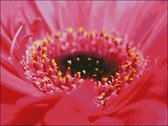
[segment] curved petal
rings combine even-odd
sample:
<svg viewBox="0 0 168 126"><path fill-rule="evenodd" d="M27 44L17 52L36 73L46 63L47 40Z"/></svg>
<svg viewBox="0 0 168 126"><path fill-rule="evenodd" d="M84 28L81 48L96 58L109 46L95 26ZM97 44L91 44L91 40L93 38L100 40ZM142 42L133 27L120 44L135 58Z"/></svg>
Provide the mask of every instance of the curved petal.
<svg viewBox="0 0 168 126"><path fill-rule="evenodd" d="M121 33L123 35L128 35L130 39L134 40L136 43L142 40L147 35L152 33L153 29L159 21L162 16L166 13L166 2L156 1L120 1L117 3L116 12L114 15L115 19L114 18L115 29ZM129 18L131 20L125 20Z"/></svg>
<svg viewBox="0 0 168 126"><path fill-rule="evenodd" d="M19 101L16 105L17 112L16 110L13 114L13 117L4 124L17 125L31 125L40 124L44 125L44 121L43 120L44 116L48 110L52 108L60 99L63 95L59 94L57 94L57 95L41 97L37 98L28 96L24 98L21 99L20 102ZM4 112L3 114L5 114Z"/></svg>
<svg viewBox="0 0 168 126"><path fill-rule="evenodd" d="M116 2L114 1L102 2L104 1L95 1L93 4L91 11L90 18L90 29L88 30L95 30L97 32L102 32L100 31L104 30L103 28L105 28L106 31L107 30L111 31L110 30L112 29L109 29L109 25L113 26L113 19L112 21L110 17L113 17L113 13L115 12ZM108 22L109 21L111 22Z"/></svg>
<svg viewBox="0 0 168 126"><path fill-rule="evenodd" d="M102 121L104 125L107 122L103 122L105 120L109 122L108 124L113 125L113 124L118 125L167 125L167 106L164 104L160 102L153 100L141 100L137 102L126 106L123 108L118 110L118 111L108 114L101 116L95 119L94 122L100 122L102 125Z"/></svg>
<svg viewBox="0 0 168 126"><path fill-rule="evenodd" d="M0 112L1 116L0 125L6 125L13 117L13 116L17 110L17 109L14 105L2 104L1 105L1 111Z"/></svg>
<svg viewBox="0 0 168 126"><path fill-rule="evenodd" d="M103 116L105 117L98 118L94 123L94 124L101 125L124 125L124 121L120 119L108 117L109 116Z"/></svg>
<svg viewBox="0 0 168 126"><path fill-rule="evenodd" d="M167 125L167 107L166 105L156 101L148 100L143 100L126 107L117 113L117 115L109 115L112 116L117 116L119 119L124 120L125 124L128 125Z"/></svg>
<svg viewBox="0 0 168 126"><path fill-rule="evenodd" d="M36 4L41 14L45 20L51 31L53 32L57 31L55 30L59 28L55 27L57 26L57 22L54 21L57 16L57 14L54 10L54 6L53 6L51 1L35 1Z"/></svg>
<svg viewBox="0 0 168 126"><path fill-rule="evenodd" d="M59 103L55 105L53 109L52 109L47 113L45 118L45 122L50 125L57 124L63 125L70 124L89 124L93 123L89 121L88 118L91 113L97 113L94 111L97 111L96 103L94 103L95 95L95 91L93 87L93 82L89 81L84 82L79 88L71 92L66 96L61 99Z"/></svg>
<svg viewBox="0 0 168 126"><path fill-rule="evenodd" d="M150 60L156 60L157 58L158 62L159 62L163 61L166 57L167 59L167 23L166 25L165 20L162 20L162 25L157 24L159 25L157 25L157 29L154 31L150 37L146 42L142 48L144 53L150 57Z"/></svg>
<svg viewBox="0 0 168 126"><path fill-rule="evenodd" d="M1 102L0 100L1 104L8 104L8 105L16 103L17 100L18 102L18 98L19 99L25 96L25 95L22 94L13 90L9 89L9 88L2 85L1 86Z"/></svg>
<svg viewBox="0 0 168 126"><path fill-rule="evenodd" d="M2 85L16 91L25 95L36 96L36 97L41 96L45 95L43 94L34 87L36 86L34 86L30 83L24 81L14 75L5 69L6 68L1 67L1 85Z"/></svg>
<svg viewBox="0 0 168 126"><path fill-rule="evenodd" d="M2 10L1 21L1 25L3 25L6 30L11 37L13 37L18 29L22 24L24 31L22 34L24 36L30 32L37 33L39 34L40 33L44 31L45 31L49 32L50 30L45 20L42 16L39 10L38 9L36 4L32 1L2 1L1 4ZM6 9L7 8L9 9ZM40 23L42 24L39 24Z"/></svg>
<svg viewBox="0 0 168 126"><path fill-rule="evenodd" d="M166 86L167 82L166 64L163 64L165 65L161 67L159 66L153 66L143 74L143 76L136 80L126 89L117 97L111 101L111 103L101 114L102 116L102 113L116 113L124 108L129 105L137 102L141 100L148 99L150 100L153 99L160 102L167 104L167 90ZM157 76L160 75L160 77Z"/></svg>

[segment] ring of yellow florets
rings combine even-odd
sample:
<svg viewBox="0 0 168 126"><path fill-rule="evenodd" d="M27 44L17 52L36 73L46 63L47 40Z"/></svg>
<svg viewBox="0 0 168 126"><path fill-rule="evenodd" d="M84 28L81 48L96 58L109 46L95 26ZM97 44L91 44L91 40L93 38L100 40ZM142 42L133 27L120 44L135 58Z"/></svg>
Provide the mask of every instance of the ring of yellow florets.
<svg viewBox="0 0 168 126"><path fill-rule="evenodd" d="M134 79L139 77L145 68L146 61L143 57L130 43L126 43L124 40L113 35L110 35L104 32L100 34L93 32L86 32L83 28L79 28L78 32L73 32L73 28L69 28L66 32L60 33L62 32L57 32L52 36L47 35L45 39L41 40L37 40L32 43L31 41L27 46L26 52L23 58L20 62L25 72L26 78L30 80L40 90L48 94L52 94L55 92L71 91L73 89L77 87L85 80L81 77L81 72L79 71L74 74L72 77L70 73L72 67L68 67L65 75L63 76L62 72L58 69L58 65L55 59L60 56L65 56L68 54L73 54L80 51L96 53L100 55L104 55L110 57L111 56L120 64L119 72L116 72L110 81L107 77L102 77L101 81L95 81L95 85L97 88L98 95L96 97L99 102L104 105L111 95L116 94L118 95L121 91L129 85Z"/></svg>

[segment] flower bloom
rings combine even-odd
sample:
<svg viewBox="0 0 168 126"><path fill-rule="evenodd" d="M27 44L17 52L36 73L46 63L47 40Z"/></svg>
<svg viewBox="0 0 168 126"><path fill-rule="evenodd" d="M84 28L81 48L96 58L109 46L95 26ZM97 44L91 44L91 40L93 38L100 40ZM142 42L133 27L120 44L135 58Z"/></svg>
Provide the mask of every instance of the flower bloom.
<svg viewBox="0 0 168 126"><path fill-rule="evenodd" d="M106 2L44 2L40 1L32 2L10 2L6 1L2 3L1 32L2 51L1 60L1 74L2 78L1 83L1 103L2 113L1 124L41 124L45 125L58 124L95 124L123 125L166 124L167 114L167 89L166 85L167 81L166 75L167 63L167 33L166 29L167 25L166 21L166 2Z"/></svg>

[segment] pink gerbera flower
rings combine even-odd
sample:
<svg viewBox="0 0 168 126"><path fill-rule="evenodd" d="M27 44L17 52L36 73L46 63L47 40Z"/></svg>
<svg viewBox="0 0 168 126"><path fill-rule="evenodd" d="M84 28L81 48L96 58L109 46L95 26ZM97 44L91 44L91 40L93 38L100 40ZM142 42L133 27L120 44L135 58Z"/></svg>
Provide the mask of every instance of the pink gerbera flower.
<svg viewBox="0 0 168 126"><path fill-rule="evenodd" d="M85 2L43 1L26 1L22 2L14 1L1 1L1 7L1 91L1 124L22 125L28 124L33 125L39 124L44 125L74 124L97 125L145 125L149 124L163 125L167 124L167 61L167 21L166 23L167 13L166 8L167 2L158 1L156 2L149 2L145 1L141 2L126 1L96 2L89 1Z"/></svg>

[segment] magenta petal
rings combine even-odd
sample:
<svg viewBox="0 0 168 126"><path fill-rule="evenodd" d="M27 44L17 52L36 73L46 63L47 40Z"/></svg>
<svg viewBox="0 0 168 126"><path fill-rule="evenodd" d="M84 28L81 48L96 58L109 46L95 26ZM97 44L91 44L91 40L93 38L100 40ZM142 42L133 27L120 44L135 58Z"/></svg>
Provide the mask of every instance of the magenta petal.
<svg viewBox="0 0 168 126"><path fill-rule="evenodd" d="M77 89L61 99L59 103L55 105L55 107L49 111L46 115L45 120L46 123L51 125L54 124L58 124L62 125L69 124L88 124L90 123L88 119L89 115L93 112L96 111L96 104L94 104L94 94L93 83L89 81L86 81L82 86Z"/></svg>
<svg viewBox="0 0 168 126"><path fill-rule="evenodd" d="M102 117L98 119L94 122L94 124L101 125L124 125L124 124L123 120L118 119L114 117L115 118L107 117L109 116L106 116Z"/></svg>
<svg viewBox="0 0 168 126"><path fill-rule="evenodd" d="M147 41L144 45L144 47L142 47L144 53L148 55L150 58L150 60L152 60L156 62L156 60L158 64L162 62L166 57L167 59L168 54L167 53L167 35L168 37L167 32L167 24L163 23L166 24L162 26L162 28L161 28L158 26L160 29L157 29L157 31L158 31L156 35L155 33L153 37L151 37L150 41ZM163 50L160 50L161 49Z"/></svg>
<svg viewBox="0 0 168 126"><path fill-rule="evenodd" d="M36 98L34 97L24 97L26 98L22 99L22 102L24 102L24 106L22 103L22 105L18 103L16 104L17 110L18 108L17 112L13 113L13 118L12 118L5 124L18 125L34 125L38 123L44 124L43 118L47 111L53 107L60 99L63 96L59 94L56 95L52 96L48 96Z"/></svg>
<svg viewBox="0 0 168 126"><path fill-rule="evenodd" d="M0 125L5 125L12 119L14 114L16 113L17 109L14 105L2 104L1 105L1 111L0 112L1 116Z"/></svg>
<svg viewBox="0 0 168 126"><path fill-rule="evenodd" d="M93 30L97 30L95 31L100 32L106 28L105 31L106 30L112 31L110 30L113 30L106 27L108 27L108 26L112 24L112 23L111 21L109 25L108 23L109 19L108 17L112 17L115 10L116 2L114 1L107 2L106 0L106 2L102 1L97 2L96 0L93 4L91 11L90 18L90 29ZM111 28L111 25L110 27Z"/></svg>
<svg viewBox="0 0 168 126"><path fill-rule="evenodd" d="M42 17L42 15L38 9L34 1L3 1L1 2L2 6L2 14L1 23L4 28L6 32L10 37L12 39L18 29L22 24L23 28L23 32L24 31L22 35L23 35L22 38L30 32L32 32L38 34L43 33L45 30L45 32L49 32L50 30L46 22L45 18ZM41 26L39 26L39 21L41 22ZM6 9L7 8L9 9ZM14 10L16 11L13 11ZM47 20L48 22L48 19ZM37 32L38 30L38 33Z"/></svg>
<svg viewBox="0 0 168 126"><path fill-rule="evenodd" d="M58 3L54 2L56 6L57 3L58 8L59 9L55 8L56 12L58 9L59 13L58 16L58 20L60 24L60 27L65 29L68 27L72 27L76 29L76 30L80 27L85 27L83 28L88 29L89 23L91 22L89 22L91 7L92 7L92 3L91 1L87 2L89 1L82 1L78 2L72 1L68 1L66 2L62 2Z"/></svg>
<svg viewBox="0 0 168 126"><path fill-rule="evenodd" d="M121 93L119 96L112 100L110 106L107 107L104 112L101 113L102 116L102 113L116 113L116 112L121 110L127 106L134 103L138 102L138 101L146 99L151 100L151 99L167 104L167 90L166 86L167 82L167 72L166 74L167 67L165 62L164 66L161 67L157 65L158 66L153 66L148 69L143 75L143 76L138 79L137 79L126 89L122 92ZM161 77L158 77L159 76Z"/></svg>
<svg viewBox="0 0 168 126"><path fill-rule="evenodd" d="M1 71L1 83L2 85L7 87L18 92L26 95L35 96L42 96L43 94L36 89L32 84L24 81L14 75L9 72L4 68L2 66Z"/></svg>
<svg viewBox="0 0 168 126"><path fill-rule="evenodd" d="M59 28L56 27L56 22L54 20L57 15L56 14L54 11L54 6L53 6L51 1L37 1L35 2L37 6L37 7L40 12L42 16L45 20L49 27L52 32L53 32L57 31L55 30Z"/></svg>
<svg viewBox="0 0 168 126"><path fill-rule="evenodd" d="M117 115L109 115L112 116L117 116L119 119L124 120L125 124L130 125L162 125L167 125L167 107L166 105L156 101L148 100L143 100L141 101L140 101L124 108L124 109L118 112Z"/></svg>
<svg viewBox="0 0 168 126"><path fill-rule="evenodd" d="M1 86L1 101L0 102L4 104L12 104L16 103L17 100L25 96L25 95L22 94L13 90L9 89L9 88L2 85Z"/></svg>

